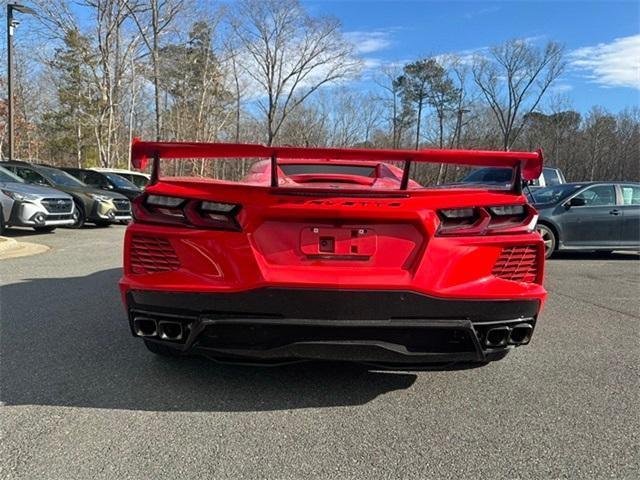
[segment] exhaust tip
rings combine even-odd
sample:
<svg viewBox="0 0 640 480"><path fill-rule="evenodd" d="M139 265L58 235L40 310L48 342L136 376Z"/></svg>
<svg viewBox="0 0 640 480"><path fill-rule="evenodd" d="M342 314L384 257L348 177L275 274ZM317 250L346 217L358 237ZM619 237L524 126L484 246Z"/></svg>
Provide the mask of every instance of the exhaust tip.
<svg viewBox="0 0 640 480"><path fill-rule="evenodd" d="M134 331L137 336L146 337L152 337L158 335L158 329L156 321L154 319L143 317L136 317L133 321Z"/></svg>
<svg viewBox="0 0 640 480"><path fill-rule="evenodd" d="M498 347L506 345L509 337L510 331L509 327L503 326L501 327L497 327L487 330L485 338L485 345L489 347Z"/></svg>
<svg viewBox="0 0 640 480"><path fill-rule="evenodd" d="M532 336L533 329L532 325L526 323L513 326L509 335L509 343L515 345L523 345L529 343Z"/></svg>
<svg viewBox="0 0 640 480"><path fill-rule="evenodd" d="M164 321L160 321L158 324L158 332L161 339L175 341L181 340L183 337L183 330L181 322Z"/></svg>

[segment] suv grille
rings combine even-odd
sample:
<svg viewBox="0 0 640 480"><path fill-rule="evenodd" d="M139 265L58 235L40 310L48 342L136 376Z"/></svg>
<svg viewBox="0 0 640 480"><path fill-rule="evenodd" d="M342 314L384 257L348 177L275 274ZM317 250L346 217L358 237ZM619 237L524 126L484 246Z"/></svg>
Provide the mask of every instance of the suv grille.
<svg viewBox="0 0 640 480"><path fill-rule="evenodd" d="M113 199L114 206L115 206L117 211L124 211L129 212L130 210L130 203L128 200L124 199Z"/></svg>
<svg viewBox="0 0 640 480"><path fill-rule="evenodd" d="M535 282L538 272L537 247L527 245L521 246L504 247L491 272L495 276L507 280L530 283Z"/></svg>
<svg viewBox="0 0 640 480"><path fill-rule="evenodd" d="M131 240L131 251L130 264L132 274L144 274L177 270L180 266L180 262L175 251L168 240L161 238L134 235Z"/></svg>
<svg viewBox="0 0 640 480"><path fill-rule="evenodd" d="M46 208L48 212L53 213L71 213L73 203L71 199L55 198L46 198L41 201L42 205Z"/></svg>

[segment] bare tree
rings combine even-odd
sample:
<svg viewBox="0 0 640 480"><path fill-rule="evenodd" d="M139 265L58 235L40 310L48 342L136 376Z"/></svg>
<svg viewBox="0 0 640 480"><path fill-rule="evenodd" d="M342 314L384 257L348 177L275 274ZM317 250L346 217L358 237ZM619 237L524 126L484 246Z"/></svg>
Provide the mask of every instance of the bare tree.
<svg viewBox="0 0 640 480"><path fill-rule="evenodd" d="M159 66L160 50L160 38L170 27L183 7L184 0L124 0L127 7L140 33L142 39L150 54L153 74L155 113L155 129L156 139L160 141L162 129L162 112L160 102L160 70Z"/></svg>
<svg viewBox="0 0 640 480"><path fill-rule="evenodd" d="M256 88L257 106L264 115L268 146L272 144L288 115L322 86L355 74L360 66L360 61L353 57L353 48L341 35L339 22L331 18L314 18L308 15L297 0L243 0L238 4L232 23L233 31L246 53L238 60L246 75L252 79Z"/></svg>
<svg viewBox="0 0 640 480"><path fill-rule="evenodd" d="M526 114L535 110L550 86L563 72L565 65L563 58L563 47L554 42L548 42L543 49L538 49L526 40L510 40L501 45L492 47L487 56L476 55L472 69L473 79L496 117L502 134L502 146L504 150L509 150L523 128L526 120Z"/></svg>
<svg viewBox="0 0 640 480"><path fill-rule="evenodd" d="M402 69L396 65L390 65L382 68L381 73L375 80L375 83L383 90L383 94L380 99L388 113L386 117L390 128L390 142L384 142L383 146L391 146L391 148L400 148L403 144L403 140L406 133L410 128L415 118L415 112L413 112L409 102L403 101L403 90L401 81Z"/></svg>

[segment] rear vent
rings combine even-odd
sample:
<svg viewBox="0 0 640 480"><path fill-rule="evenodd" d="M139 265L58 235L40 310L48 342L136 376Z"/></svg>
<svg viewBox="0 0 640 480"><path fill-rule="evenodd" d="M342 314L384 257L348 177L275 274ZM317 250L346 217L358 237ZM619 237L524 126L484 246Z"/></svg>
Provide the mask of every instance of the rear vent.
<svg viewBox="0 0 640 480"><path fill-rule="evenodd" d="M168 240L162 238L134 235L131 240L131 272L134 274L144 274L177 270L180 266L180 262L174 250Z"/></svg>
<svg viewBox="0 0 640 480"><path fill-rule="evenodd" d="M503 249L494 266L492 272L494 276L507 280L531 283L535 282L538 273L537 250L536 246L512 246Z"/></svg>

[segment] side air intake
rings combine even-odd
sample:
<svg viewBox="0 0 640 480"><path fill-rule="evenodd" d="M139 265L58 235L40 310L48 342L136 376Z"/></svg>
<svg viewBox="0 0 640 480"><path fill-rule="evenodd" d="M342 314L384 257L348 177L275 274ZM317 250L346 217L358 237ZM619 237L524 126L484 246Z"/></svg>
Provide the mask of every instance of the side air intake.
<svg viewBox="0 0 640 480"><path fill-rule="evenodd" d="M135 235L131 239L130 260L131 272L134 274L145 274L176 270L180 268L180 262L175 251L167 239L147 236Z"/></svg>
<svg viewBox="0 0 640 480"><path fill-rule="evenodd" d="M538 276L538 255L536 246L525 245L523 246L513 246L504 248L496 261L492 271L493 275L499 278L512 281L531 283L535 282Z"/></svg>

